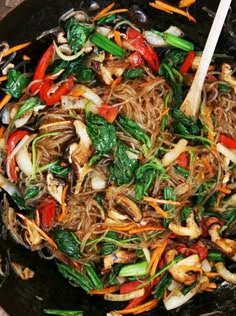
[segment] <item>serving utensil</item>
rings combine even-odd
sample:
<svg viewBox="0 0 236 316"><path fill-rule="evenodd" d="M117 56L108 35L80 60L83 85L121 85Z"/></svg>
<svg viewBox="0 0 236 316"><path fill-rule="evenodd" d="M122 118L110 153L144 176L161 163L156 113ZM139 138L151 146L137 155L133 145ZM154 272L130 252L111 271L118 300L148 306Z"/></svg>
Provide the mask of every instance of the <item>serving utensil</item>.
<svg viewBox="0 0 236 316"><path fill-rule="evenodd" d="M225 20L232 0L221 0L220 2L215 16L206 42L199 65L192 84L188 93L180 108L181 111L187 116L191 116L196 119L198 114L201 101L201 95L204 82L206 75L220 35Z"/></svg>

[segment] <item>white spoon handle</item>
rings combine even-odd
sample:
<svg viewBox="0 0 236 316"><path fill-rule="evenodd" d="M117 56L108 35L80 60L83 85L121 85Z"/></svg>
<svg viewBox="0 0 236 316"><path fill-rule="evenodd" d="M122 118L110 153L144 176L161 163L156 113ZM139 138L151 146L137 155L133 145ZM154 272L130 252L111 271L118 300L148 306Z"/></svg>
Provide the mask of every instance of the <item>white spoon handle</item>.
<svg viewBox="0 0 236 316"><path fill-rule="evenodd" d="M180 108L182 112L184 112L188 116L193 116L195 119L198 113L201 101L201 94L205 78L213 55L225 20L232 0L221 0L216 13L213 23L206 42L202 55L199 66L195 75L193 82L187 95L185 99Z"/></svg>

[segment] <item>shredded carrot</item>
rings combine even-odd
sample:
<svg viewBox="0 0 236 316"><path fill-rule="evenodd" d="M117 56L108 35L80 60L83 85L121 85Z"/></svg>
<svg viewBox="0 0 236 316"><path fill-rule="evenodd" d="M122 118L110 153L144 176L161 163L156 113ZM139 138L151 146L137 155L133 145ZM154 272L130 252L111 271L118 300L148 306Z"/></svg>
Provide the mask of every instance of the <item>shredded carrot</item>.
<svg viewBox="0 0 236 316"><path fill-rule="evenodd" d="M8 76L6 75L0 77L0 82L4 81L8 79Z"/></svg>
<svg viewBox="0 0 236 316"><path fill-rule="evenodd" d="M205 272L205 275L209 278L211 278L219 276L219 273L215 272Z"/></svg>
<svg viewBox="0 0 236 316"><path fill-rule="evenodd" d="M157 213L161 215L162 217L166 218L168 217L168 213L166 212L154 202L148 202L149 205L155 209Z"/></svg>
<svg viewBox="0 0 236 316"><path fill-rule="evenodd" d="M4 128L5 127L1 126L0 131L0 140L2 137L4 132Z"/></svg>
<svg viewBox="0 0 236 316"><path fill-rule="evenodd" d="M168 113L170 109L171 108L166 108L162 110L161 115L162 117Z"/></svg>
<svg viewBox="0 0 236 316"><path fill-rule="evenodd" d="M6 94L0 102L0 111L11 99L11 95Z"/></svg>
<svg viewBox="0 0 236 316"><path fill-rule="evenodd" d="M179 4L177 5L181 8L183 8L188 7L195 3L197 1L195 0L180 0Z"/></svg>
<svg viewBox="0 0 236 316"><path fill-rule="evenodd" d="M25 55L23 55L23 60L26 61L30 61L31 59L29 56Z"/></svg>
<svg viewBox="0 0 236 316"><path fill-rule="evenodd" d="M63 220L64 219L66 214L65 209L66 204L65 201L67 191L69 186L67 185L66 185L63 190L61 200L61 213L58 219L59 222Z"/></svg>
<svg viewBox="0 0 236 316"><path fill-rule="evenodd" d="M122 47L122 44L121 35L119 31L114 31L114 37L115 41L118 46Z"/></svg>
<svg viewBox="0 0 236 316"><path fill-rule="evenodd" d="M153 299L141 305L137 306L133 308L120 310L116 310L115 312L122 315L129 314L138 314L142 312L148 311L153 308L157 305L158 301L157 299Z"/></svg>
<svg viewBox="0 0 236 316"><path fill-rule="evenodd" d="M202 160L204 164L204 165L208 171L211 178L214 176L213 170L209 162L206 158L207 157L203 157Z"/></svg>
<svg viewBox="0 0 236 316"><path fill-rule="evenodd" d="M116 78L113 82L111 86L113 88L119 84L122 80L122 76L120 76Z"/></svg>
<svg viewBox="0 0 236 316"><path fill-rule="evenodd" d="M165 228L164 227L160 227L148 225L144 226L142 226L140 227L134 228L128 231L129 234L135 234L147 231L156 231L165 230Z"/></svg>
<svg viewBox="0 0 236 316"><path fill-rule="evenodd" d="M32 225L42 236L53 248L57 249L57 245L44 231L33 222L26 217L22 214L18 213L15 214L25 221L29 223L28 224Z"/></svg>
<svg viewBox="0 0 236 316"><path fill-rule="evenodd" d="M111 293L117 292L119 289L119 285L114 285L116 286L110 286L112 287L105 288L101 290L98 290L94 289L89 292L89 294L93 294L100 295Z"/></svg>
<svg viewBox="0 0 236 316"><path fill-rule="evenodd" d="M108 5L108 6L104 8L100 11L99 11L95 17L94 16L93 21L95 21L100 18L114 7L115 3L116 2L112 2L112 3Z"/></svg>
<svg viewBox="0 0 236 316"><path fill-rule="evenodd" d="M180 202L171 200L158 199L150 197L145 196L144 199L145 201L150 202L154 202L162 204L166 204L178 206L181 204Z"/></svg>
<svg viewBox="0 0 236 316"><path fill-rule="evenodd" d="M219 194L217 195L216 204L216 209L218 209L221 201L223 197L223 194Z"/></svg>
<svg viewBox="0 0 236 316"><path fill-rule="evenodd" d="M165 3L166 2L156 0L155 2L150 2L149 5L157 9L164 11L168 13L176 13L186 17L191 21L195 23L196 23L196 19L191 15L187 12L169 4Z"/></svg>
<svg viewBox="0 0 236 316"><path fill-rule="evenodd" d="M123 8L125 9L116 9L108 12L102 15L100 18L103 17L105 17L109 15L120 13L126 12L129 10L127 9Z"/></svg>
<svg viewBox="0 0 236 316"><path fill-rule="evenodd" d="M168 293L167 289L165 289L163 295L163 301L166 300Z"/></svg>
<svg viewBox="0 0 236 316"><path fill-rule="evenodd" d="M111 230L118 231L128 231L138 226L135 225L137 224L133 224L133 223L131 224L122 226L120 225L110 225L106 226Z"/></svg>
<svg viewBox="0 0 236 316"><path fill-rule="evenodd" d="M157 267L161 257L167 245L168 241L168 239L166 239L161 242L161 244L160 242L154 250L150 261L147 267L147 273L151 272L150 273L151 278L156 272Z"/></svg>
<svg viewBox="0 0 236 316"><path fill-rule="evenodd" d="M219 191L225 194L230 194L232 191L229 189L228 189L222 185L218 190Z"/></svg>
<svg viewBox="0 0 236 316"><path fill-rule="evenodd" d="M30 45L32 43L30 42L25 42L27 43L20 44L10 48L4 52L3 51L2 57L5 57L13 53L14 52L18 51Z"/></svg>
<svg viewBox="0 0 236 316"><path fill-rule="evenodd" d="M68 95L69 96L77 97L82 95L86 92L85 91L83 88L77 88L79 89L75 89L71 91Z"/></svg>

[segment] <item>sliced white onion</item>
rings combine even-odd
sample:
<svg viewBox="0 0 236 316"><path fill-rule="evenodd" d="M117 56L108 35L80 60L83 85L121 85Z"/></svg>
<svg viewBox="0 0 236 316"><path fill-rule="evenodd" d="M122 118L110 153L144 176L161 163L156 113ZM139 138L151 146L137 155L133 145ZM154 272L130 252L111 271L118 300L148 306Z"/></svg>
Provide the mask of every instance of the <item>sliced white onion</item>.
<svg viewBox="0 0 236 316"><path fill-rule="evenodd" d="M211 272L212 269L210 264L208 260L206 259L204 259L201 263L202 270L205 272Z"/></svg>
<svg viewBox="0 0 236 316"><path fill-rule="evenodd" d="M31 117L32 113L32 111L28 111L24 116L20 118L15 121L15 127L18 128L25 125Z"/></svg>
<svg viewBox="0 0 236 316"><path fill-rule="evenodd" d="M173 149L166 153L162 159L163 166L168 166L177 159L180 154L185 151L186 151L186 147L188 143L188 141L184 139L180 139L176 145L175 145Z"/></svg>
<svg viewBox="0 0 236 316"><path fill-rule="evenodd" d="M216 269L220 276L225 280L233 284L236 284L236 273L233 273L231 272L227 269L226 268L222 262L219 262L215 264Z"/></svg>
<svg viewBox="0 0 236 316"><path fill-rule="evenodd" d="M163 47L168 46L168 45L161 36L157 35L150 31L144 31L143 34L146 40L154 47ZM183 31L177 27L175 26L171 26L164 32L167 33L172 34L179 37L183 37L184 35Z"/></svg>
<svg viewBox="0 0 236 316"><path fill-rule="evenodd" d="M149 249L147 247L143 247L142 249L146 260L148 262L150 262L151 257Z"/></svg>
<svg viewBox="0 0 236 316"><path fill-rule="evenodd" d="M182 285L174 280L173 278L168 288L168 290L172 292L173 291L179 289L181 286L182 288Z"/></svg>
<svg viewBox="0 0 236 316"><path fill-rule="evenodd" d="M10 122L10 111L9 106L5 106L2 111L1 120L3 124L7 124L7 126Z"/></svg>
<svg viewBox="0 0 236 316"><path fill-rule="evenodd" d="M101 176L97 174L94 174L91 179L91 185L93 190L100 190L106 188L106 180Z"/></svg>
<svg viewBox="0 0 236 316"><path fill-rule="evenodd" d="M185 295L182 294L180 290L171 292L169 295L163 302L165 306L166 310L171 310L176 308L184 304L188 301L195 295L197 294L199 286L197 286L195 287Z"/></svg>
<svg viewBox="0 0 236 316"><path fill-rule="evenodd" d="M27 136L27 140L24 144L20 149L16 155L16 158L17 164L19 168L25 175L30 176L31 176L32 172L33 169L31 156L28 151L28 147L29 145L33 140L36 136L36 134L32 134L32 135L26 135L25 137Z"/></svg>
<svg viewBox="0 0 236 316"><path fill-rule="evenodd" d="M53 44L56 52L58 56L62 59L66 61L72 61L76 59L82 55L84 52L85 54L86 48L83 47L80 51L73 55L69 56L66 55L61 52L60 49L55 42L54 40Z"/></svg>
<svg viewBox="0 0 236 316"><path fill-rule="evenodd" d="M111 31L111 28L102 26L101 26L97 28L96 31L106 37L108 36Z"/></svg>
<svg viewBox="0 0 236 316"><path fill-rule="evenodd" d="M101 106L102 102L103 102L101 98L91 89L89 88L84 85L79 85L79 84L75 86L75 90L76 88L80 89L80 88L84 90L85 91L82 95L82 96L91 101L95 104L99 106Z"/></svg>
<svg viewBox="0 0 236 316"><path fill-rule="evenodd" d="M143 288L124 294L111 294L109 293L104 295L104 299L106 300L113 301L126 301L143 296L145 291L144 288Z"/></svg>
<svg viewBox="0 0 236 316"><path fill-rule="evenodd" d="M7 179L2 175L0 173L0 187L3 189L11 196L14 194L20 195L19 189L17 188L15 184L13 184Z"/></svg>
<svg viewBox="0 0 236 316"><path fill-rule="evenodd" d="M218 151L219 152L229 159L230 160L235 163L236 163L236 150L229 149L220 143L217 143L216 148Z"/></svg>
<svg viewBox="0 0 236 316"><path fill-rule="evenodd" d="M131 159L138 159L139 155L136 153L132 152L128 150L126 152L130 160Z"/></svg>
<svg viewBox="0 0 236 316"><path fill-rule="evenodd" d="M76 109L74 110L80 109L84 110L88 100L82 97L66 96L62 96L61 98L61 102L62 108L67 110L71 110ZM94 113L98 113L98 111L99 107L95 104L93 103L89 105L89 110Z"/></svg>

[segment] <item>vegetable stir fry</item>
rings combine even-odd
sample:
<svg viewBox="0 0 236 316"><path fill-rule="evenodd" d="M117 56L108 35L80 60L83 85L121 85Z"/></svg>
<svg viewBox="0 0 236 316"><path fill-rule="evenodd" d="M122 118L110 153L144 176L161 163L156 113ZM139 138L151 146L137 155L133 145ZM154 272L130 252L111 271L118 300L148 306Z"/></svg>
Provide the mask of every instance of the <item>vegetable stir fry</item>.
<svg viewBox="0 0 236 316"><path fill-rule="evenodd" d="M106 300L127 302L120 310L112 311L109 315L141 314L154 308L162 301L167 311L179 307L198 293L213 291L222 279L236 284L236 275L229 270L226 263L236 259L235 225L236 179L236 79L230 64L210 64L202 93L202 101L197 121L186 115L179 109L191 84L200 58L200 53L194 50L194 44L183 38L181 30L172 27L162 33L157 28L143 31L125 17L126 8L114 10L113 2L92 18L82 11L71 11L60 19L59 29L51 35L51 41L39 60L34 70L14 64L14 57L7 59L15 52L24 49L29 43L10 48L6 46L1 53L4 70L1 79L1 87L5 94L0 104L2 110L0 136L1 165L0 186L5 192L3 202L3 221L15 239L33 251L46 247L61 274L73 284L80 287L90 295L103 295ZM82 311L66 311L45 309L45 313L63 315L82 315ZM181 1L182 8L190 5L195 1ZM18 206L14 208L9 204L8 197ZM23 54L23 60L29 62L30 57ZM160 1L155 1L156 5L163 5Z"/></svg>

